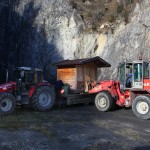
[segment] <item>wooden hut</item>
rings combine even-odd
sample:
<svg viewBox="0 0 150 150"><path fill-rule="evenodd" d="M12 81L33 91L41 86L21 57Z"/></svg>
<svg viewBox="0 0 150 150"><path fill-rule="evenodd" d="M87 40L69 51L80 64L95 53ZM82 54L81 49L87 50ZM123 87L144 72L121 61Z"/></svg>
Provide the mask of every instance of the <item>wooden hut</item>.
<svg viewBox="0 0 150 150"><path fill-rule="evenodd" d="M77 93L83 91L83 92L87 92L88 90L88 83L92 81L97 81L97 68L105 67L109 67L112 66L101 58L97 56L97 57L92 58L88 58L72 60L68 60L62 61L54 65L58 66L57 67L57 80L62 80L64 84L69 84L70 88L72 92L76 92Z"/></svg>

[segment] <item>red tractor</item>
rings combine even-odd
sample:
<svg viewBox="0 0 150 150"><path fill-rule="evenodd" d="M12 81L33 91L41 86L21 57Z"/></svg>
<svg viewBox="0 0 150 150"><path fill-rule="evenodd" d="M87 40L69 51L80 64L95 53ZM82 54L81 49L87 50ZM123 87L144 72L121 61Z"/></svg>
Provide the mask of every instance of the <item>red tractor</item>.
<svg viewBox="0 0 150 150"><path fill-rule="evenodd" d="M49 83L45 81L44 83L43 78L43 72L42 70L37 68L23 67L19 67L14 70L14 77L15 81L14 82L10 82L0 85L0 115L3 115L12 113L14 111L17 104L20 105L28 105L32 106L35 110L44 111L48 110L49 109L53 106L55 98L55 93L54 89Z"/></svg>
<svg viewBox="0 0 150 150"><path fill-rule="evenodd" d="M96 83L91 86L93 86L91 90L89 90L89 93L97 93L96 97L95 98L95 104L98 110L103 111L103 112L108 111L112 109L114 105L118 105L122 107L130 107L132 106L133 113L138 117L142 119L150 119L150 67L149 62L143 61L144 60L140 60L138 61L128 62L124 62L119 65L118 73L119 77L119 81L110 80L104 81L99 82L101 83Z"/></svg>

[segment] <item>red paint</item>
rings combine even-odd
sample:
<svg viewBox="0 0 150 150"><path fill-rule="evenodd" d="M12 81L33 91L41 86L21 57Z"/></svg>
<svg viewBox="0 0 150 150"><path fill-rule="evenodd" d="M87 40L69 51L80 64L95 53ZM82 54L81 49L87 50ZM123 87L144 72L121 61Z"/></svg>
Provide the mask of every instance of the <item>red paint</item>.
<svg viewBox="0 0 150 150"><path fill-rule="evenodd" d="M28 92L28 97L32 97L36 89L37 88L41 86L50 86L52 84L45 82L43 83L39 83L35 86L31 86L30 89L29 94Z"/></svg>
<svg viewBox="0 0 150 150"><path fill-rule="evenodd" d="M32 85L28 94L28 97L32 97L34 93L35 89L34 85L33 87Z"/></svg>
<svg viewBox="0 0 150 150"><path fill-rule="evenodd" d="M128 90L123 93L120 92L120 82L118 81L110 80L106 80L99 83L100 84L95 84L92 89L87 92L92 93L97 93L103 91L108 91L111 95L113 97L116 99L116 104L120 106L124 106L125 104L125 100L128 99L129 99L130 93L130 91Z"/></svg>
<svg viewBox="0 0 150 150"><path fill-rule="evenodd" d="M118 96L116 85L119 83L113 80L106 80L101 82L100 83L95 85L90 91L89 89L89 93L97 93L102 91L106 91L110 92L113 97Z"/></svg>
<svg viewBox="0 0 150 150"><path fill-rule="evenodd" d="M16 92L16 82L10 82L8 83L7 83L0 85L0 92L6 92L11 93L12 91ZM49 86L52 84L45 82L43 83L39 83L35 86L31 86L30 90L28 94L29 97L32 97L35 91L36 87L45 86Z"/></svg>
<svg viewBox="0 0 150 150"><path fill-rule="evenodd" d="M144 87L143 85L144 90L150 90L150 79L144 79L144 83L143 81Z"/></svg>
<svg viewBox="0 0 150 150"><path fill-rule="evenodd" d="M0 92L10 92L13 91L11 90L16 91L16 82L10 82L8 83L7 83L0 85Z"/></svg>

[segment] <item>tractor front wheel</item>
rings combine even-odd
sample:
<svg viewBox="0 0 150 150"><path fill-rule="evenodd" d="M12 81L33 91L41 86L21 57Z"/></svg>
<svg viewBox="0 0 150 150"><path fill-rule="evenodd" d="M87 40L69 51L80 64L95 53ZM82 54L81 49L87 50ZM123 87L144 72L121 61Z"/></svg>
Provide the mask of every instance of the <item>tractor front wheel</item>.
<svg viewBox="0 0 150 150"><path fill-rule="evenodd" d="M132 110L135 115L139 118L144 119L150 119L150 96L145 95L143 96L137 96L133 101L132 106Z"/></svg>
<svg viewBox="0 0 150 150"><path fill-rule="evenodd" d="M113 107L114 101L111 95L107 92L101 92L97 94L95 98L95 104L98 110L101 111L105 112L111 110Z"/></svg>
<svg viewBox="0 0 150 150"><path fill-rule="evenodd" d="M0 96L0 115L5 115L13 113L16 107L16 102L15 98L12 94L8 93L1 93Z"/></svg>
<svg viewBox="0 0 150 150"><path fill-rule="evenodd" d="M32 105L35 110L41 111L45 111L51 109L53 107L55 99L55 93L53 88L48 86L42 86L38 88L35 93L33 97L32 98Z"/></svg>

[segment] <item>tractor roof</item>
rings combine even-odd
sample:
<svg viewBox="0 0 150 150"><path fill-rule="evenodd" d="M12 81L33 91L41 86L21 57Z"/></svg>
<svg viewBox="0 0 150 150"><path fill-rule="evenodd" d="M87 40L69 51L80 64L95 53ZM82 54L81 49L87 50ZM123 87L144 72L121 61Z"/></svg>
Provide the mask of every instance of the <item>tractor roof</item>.
<svg viewBox="0 0 150 150"><path fill-rule="evenodd" d="M72 60L66 60L59 62L53 65L59 66L57 67L62 67L73 66L87 64L93 62L98 68L103 67L111 67L111 65L104 60L98 56L91 58L78 59Z"/></svg>
<svg viewBox="0 0 150 150"><path fill-rule="evenodd" d="M119 66L125 64L125 63L128 64L141 63L150 63L149 61L140 60L136 60L134 61L126 61L119 63Z"/></svg>
<svg viewBox="0 0 150 150"><path fill-rule="evenodd" d="M18 67L14 70L18 70L31 71L44 71L42 69L38 68L26 67Z"/></svg>

